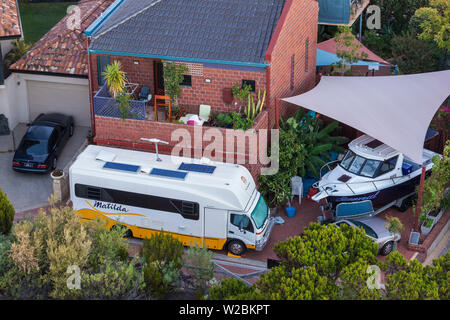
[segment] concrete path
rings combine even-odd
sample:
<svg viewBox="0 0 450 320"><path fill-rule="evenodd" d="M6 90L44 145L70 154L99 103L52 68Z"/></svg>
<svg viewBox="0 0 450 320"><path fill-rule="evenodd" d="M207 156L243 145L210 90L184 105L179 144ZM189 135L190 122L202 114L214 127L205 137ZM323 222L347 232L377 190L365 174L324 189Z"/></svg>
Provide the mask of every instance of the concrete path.
<svg viewBox="0 0 450 320"><path fill-rule="evenodd" d="M424 262L423 265L431 265L434 259L435 259L446 254L446 253L449 249L450 245L450 229L449 229L435 248L427 257Z"/></svg>

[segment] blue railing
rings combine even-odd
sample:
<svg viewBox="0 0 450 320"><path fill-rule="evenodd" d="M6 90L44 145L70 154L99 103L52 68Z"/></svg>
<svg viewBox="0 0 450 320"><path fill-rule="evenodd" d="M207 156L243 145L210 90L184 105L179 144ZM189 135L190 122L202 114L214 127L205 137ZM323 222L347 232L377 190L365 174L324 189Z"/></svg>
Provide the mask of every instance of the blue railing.
<svg viewBox="0 0 450 320"><path fill-rule="evenodd" d="M94 97L94 111L95 115L107 117L122 118L118 103L110 94L106 83L96 94ZM147 120L146 113L146 102L137 100L130 100L130 107L128 113L127 119L143 120Z"/></svg>

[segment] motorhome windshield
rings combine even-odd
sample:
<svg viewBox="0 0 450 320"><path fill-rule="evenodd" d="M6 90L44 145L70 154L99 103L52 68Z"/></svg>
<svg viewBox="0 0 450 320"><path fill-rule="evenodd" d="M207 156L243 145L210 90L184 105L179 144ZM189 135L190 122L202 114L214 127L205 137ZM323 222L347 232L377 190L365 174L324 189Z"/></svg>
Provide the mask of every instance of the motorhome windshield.
<svg viewBox="0 0 450 320"><path fill-rule="evenodd" d="M252 218L255 224L258 229L262 227L268 215L268 207L263 197L261 195L256 206L251 215Z"/></svg>
<svg viewBox="0 0 450 320"><path fill-rule="evenodd" d="M340 164L342 168L352 173L366 177L372 178L376 175L377 170L381 164L381 161L370 159L368 159L356 154L350 150L349 150L343 159Z"/></svg>

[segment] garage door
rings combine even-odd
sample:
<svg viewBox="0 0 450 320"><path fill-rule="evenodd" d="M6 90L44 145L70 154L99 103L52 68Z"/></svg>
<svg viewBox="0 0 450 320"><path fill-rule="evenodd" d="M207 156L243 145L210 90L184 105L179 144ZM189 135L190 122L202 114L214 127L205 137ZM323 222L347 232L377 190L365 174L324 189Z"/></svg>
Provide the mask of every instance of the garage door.
<svg viewBox="0 0 450 320"><path fill-rule="evenodd" d="M27 81L30 117L30 121L34 120L40 113L44 113L57 112L73 116L75 120L75 125L80 126L90 126L90 118L89 95L88 85L68 84L50 82L36 81Z"/></svg>

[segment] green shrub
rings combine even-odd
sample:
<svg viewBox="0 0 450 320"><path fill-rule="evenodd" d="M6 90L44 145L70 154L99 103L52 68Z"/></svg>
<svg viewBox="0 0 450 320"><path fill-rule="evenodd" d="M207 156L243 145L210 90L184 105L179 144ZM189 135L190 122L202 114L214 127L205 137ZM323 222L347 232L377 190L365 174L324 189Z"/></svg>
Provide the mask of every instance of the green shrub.
<svg viewBox="0 0 450 320"><path fill-rule="evenodd" d="M12 227L15 214L15 211L13 206L9 200L8 200L6 195L0 188L0 234L5 234L6 236L10 232Z"/></svg>
<svg viewBox="0 0 450 320"><path fill-rule="evenodd" d="M144 239L143 243L142 254L144 265L143 273L146 289L159 298L163 298L171 291L175 290L179 279L179 275L182 264L182 258L184 254L184 248L182 243L171 235L160 232L152 235L150 239Z"/></svg>
<svg viewBox="0 0 450 320"><path fill-rule="evenodd" d="M81 290L77 290L78 298L85 299L136 299L142 296L143 288L142 273L137 270L133 262L127 263L118 262L110 263L103 265L100 271L95 273L83 273L81 277Z"/></svg>
<svg viewBox="0 0 450 320"><path fill-rule="evenodd" d="M233 278L229 278L221 281L220 285L212 286L209 290L209 299L214 300L234 300L249 299L255 292L255 287L251 287L246 285L243 281Z"/></svg>

